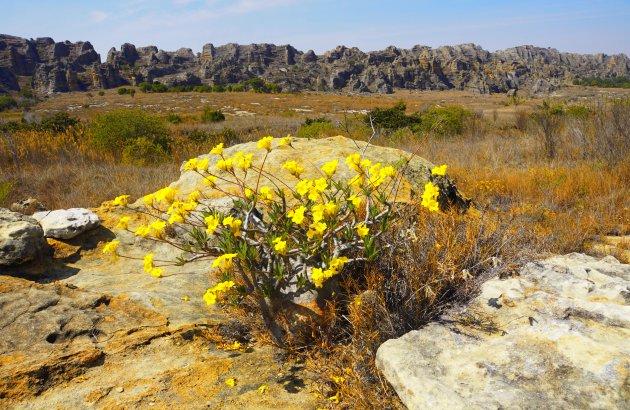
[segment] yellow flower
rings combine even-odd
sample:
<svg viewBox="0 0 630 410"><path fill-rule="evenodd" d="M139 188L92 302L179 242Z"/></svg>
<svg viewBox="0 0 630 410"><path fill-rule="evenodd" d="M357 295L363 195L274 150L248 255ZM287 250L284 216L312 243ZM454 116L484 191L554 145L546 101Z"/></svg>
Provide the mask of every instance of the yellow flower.
<svg viewBox="0 0 630 410"><path fill-rule="evenodd" d="M379 174L384 178L388 177L392 177L395 176L396 172L394 168L392 166L388 166L379 170Z"/></svg>
<svg viewBox="0 0 630 410"><path fill-rule="evenodd" d="M363 239L369 232L369 228L364 224L362 223L358 225L355 228L357 231L358 236Z"/></svg>
<svg viewBox="0 0 630 410"><path fill-rule="evenodd" d="M324 219L324 206L320 204L318 204L313 206L311 210L312 212L313 222L316 223Z"/></svg>
<svg viewBox="0 0 630 410"><path fill-rule="evenodd" d="M366 169L371 166L371 160L367 159L365 159L360 162L360 166L362 169Z"/></svg>
<svg viewBox="0 0 630 410"><path fill-rule="evenodd" d="M328 162L323 165L321 169L326 175L329 180L334 175L337 169L338 164L338 160L334 160Z"/></svg>
<svg viewBox="0 0 630 410"><path fill-rule="evenodd" d="M328 187L328 184L325 178L320 178L314 181L314 187L319 193L323 193Z"/></svg>
<svg viewBox="0 0 630 410"><path fill-rule="evenodd" d="M356 188L361 188L361 187L364 183L364 179L362 175L359 174L350 179L350 180L348 183L348 185L358 187Z"/></svg>
<svg viewBox="0 0 630 410"><path fill-rule="evenodd" d="M220 143L211 149L210 154L215 154L220 156L223 154L223 150L224 144L222 143Z"/></svg>
<svg viewBox="0 0 630 410"><path fill-rule="evenodd" d="M232 158L228 158L226 159L221 159L217 162L216 167L218 170L222 170L228 172L234 171L233 170L233 160Z"/></svg>
<svg viewBox="0 0 630 410"><path fill-rule="evenodd" d="M145 196L144 196L142 200L147 206L152 206L154 201L154 196L153 194L149 194Z"/></svg>
<svg viewBox="0 0 630 410"><path fill-rule="evenodd" d="M301 177L300 176L305 170L300 164L293 160L285 162L285 163L282 168L287 169L291 175L295 176L297 178Z"/></svg>
<svg viewBox="0 0 630 410"><path fill-rule="evenodd" d="M266 149L269 153L271 150L271 143L273 139L273 137L272 136L268 136L260 139L257 143L257 147L260 149Z"/></svg>
<svg viewBox="0 0 630 410"><path fill-rule="evenodd" d="M334 271L334 272L338 272L342 270L344 266L349 260L347 257L339 257L331 260L329 265L330 269Z"/></svg>
<svg viewBox="0 0 630 410"><path fill-rule="evenodd" d="M422 195L422 200L421 205L427 208L433 212L439 210L439 204L437 201L439 194L439 188L430 182L425 183L425 189Z"/></svg>
<svg viewBox="0 0 630 410"><path fill-rule="evenodd" d="M248 188L246 188L245 191L245 197L248 198L248 199L253 197L255 193L252 189Z"/></svg>
<svg viewBox="0 0 630 410"><path fill-rule="evenodd" d="M280 139L279 144L282 145L289 145L290 147L292 140L292 138L290 134L289 134L285 137Z"/></svg>
<svg viewBox="0 0 630 410"><path fill-rule="evenodd" d="M197 190L195 190L189 194L188 199L191 202L198 202L199 197L201 196L201 192Z"/></svg>
<svg viewBox="0 0 630 410"><path fill-rule="evenodd" d="M313 268L312 270L311 279L314 284L317 288L319 288L323 287L323 282L325 279L322 268Z"/></svg>
<svg viewBox="0 0 630 410"><path fill-rule="evenodd" d="M161 220L157 220L153 222L152 222L150 226L151 231L152 229L152 234L157 237L161 237L163 236L163 232L166 226L166 222L165 222Z"/></svg>
<svg viewBox="0 0 630 410"><path fill-rule="evenodd" d="M267 392L268 388L266 385L262 385L257 389L260 394L265 394Z"/></svg>
<svg viewBox="0 0 630 410"><path fill-rule="evenodd" d="M299 225L303 223L304 219L304 214L306 210L305 206L301 206L297 208L297 209L289 211L287 215L291 219L293 223L295 223Z"/></svg>
<svg viewBox="0 0 630 410"><path fill-rule="evenodd" d="M298 194L302 196L306 195L310 188L312 184L309 180L305 179L300 181L295 185L295 189Z"/></svg>
<svg viewBox="0 0 630 410"><path fill-rule="evenodd" d="M431 174L433 175L444 176L446 173L447 165L445 164L442 165L437 167L435 167L431 170Z"/></svg>
<svg viewBox="0 0 630 410"><path fill-rule="evenodd" d="M150 275L154 277L158 278L162 277L163 271L163 269L161 268L155 268L150 271Z"/></svg>
<svg viewBox="0 0 630 410"><path fill-rule="evenodd" d="M271 201L273 198L273 193L270 187L266 186L262 186L259 190L260 198L263 200L267 201Z"/></svg>
<svg viewBox="0 0 630 410"><path fill-rule="evenodd" d="M151 230L148 226L142 225L137 228L134 234L136 236L140 236L144 238L148 236L151 232Z"/></svg>
<svg viewBox="0 0 630 410"><path fill-rule="evenodd" d="M281 255L285 255L287 248L287 242L281 239L283 238L279 237L278 237L273 240L274 248L275 252Z"/></svg>
<svg viewBox="0 0 630 410"><path fill-rule="evenodd" d="M338 392L333 396L329 397L328 400L336 404L338 404L340 401L340 391L336 391Z"/></svg>
<svg viewBox="0 0 630 410"><path fill-rule="evenodd" d="M252 162L253 154L248 154L243 156L239 156L237 161L235 161L236 163L237 168L238 168L244 171L250 168Z"/></svg>
<svg viewBox="0 0 630 410"><path fill-rule="evenodd" d="M230 228L234 236L237 237L241 236L240 228L242 224L242 221L231 216L229 216L223 219L222 225Z"/></svg>
<svg viewBox="0 0 630 410"><path fill-rule="evenodd" d="M109 254L116 255L117 249L118 246L120 242L117 240L113 240L105 245L103 249L103 254Z"/></svg>
<svg viewBox="0 0 630 410"><path fill-rule="evenodd" d="M170 224L180 223L184 223L186 221L185 220L182 214L178 211L174 211L170 216L168 222Z"/></svg>
<svg viewBox="0 0 630 410"><path fill-rule="evenodd" d="M114 205L125 207L128 203L128 198L131 196L129 195L122 195L115 198L112 203Z"/></svg>
<svg viewBox="0 0 630 410"><path fill-rule="evenodd" d="M211 305L216 303L217 297L216 293L215 292L208 289L204 295L203 298L207 305Z"/></svg>
<svg viewBox="0 0 630 410"><path fill-rule="evenodd" d="M217 177L213 175L208 175L206 176L205 177L203 183L211 187L215 187L215 183L217 179Z"/></svg>
<svg viewBox="0 0 630 410"><path fill-rule="evenodd" d="M339 207L338 206L335 202L331 201L328 201L324 206L324 212L327 216L331 216L335 215Z"/></svg>
<svg viewBox="0 0 630 410"><path fill-rule="evenodd" d="M207 171L209 167L209 158L205 158L197 162L197 170L202 171Z"/></svg>
<svg viewBox="0 0 630 410"><path fill-rule="evenodd" d="M315 222L309 226L309 231L307 232L307 236L311 239L315 236L322 236L327 227L326 223L322 222Z"/></svg>
<svg viewBox="0 0 630 410"><path fill-rule="evenodd" d="M130 217L124 216L126 217L121 217L116 227L116 228L125 230L128 229L128 223L130 219Z"/></svg>
<svg viewBox="0 0 630 410"><path fill-rule="evenodd" d="M361 156L359 153L355 153L348 156L345 161L348 166L349 169L354 170L359 173L361 170L359 166L361 162Z"/></svg>
<svg viewBox="0 0 630 410"><path fill-rule="evenodd" d="M352 203L353 207L356 208L360 206L362 200L361 198L356 196L356 194L354 194L349 197L348 196L348 201Z"/></svg>
<svg viewBox="0 0 630 410"><path fill-rule="evenodd" d="M224 292L230 289L236 285L233 281L224 281L219 283L213 288L212 289L216 292Z"/></svg>
<svg viewBox="0 0 630 410"><path fill-rule="evenodd" d="M212 268L218 268L223 271L226 271L232 268L233 262L233 257L234 259L237 255L236 253L232 253L230 254L225 254L218 257L214 260L212 264Z"/></svg>
<svg viewBox="0 0 630 410"><path fill-rule="evenodd" d="M179 191L176 189L169 187L165 187L165 188L158 190L155 194L155 199L159 202L172 203L175 199L175 198Z"/></svg>
<svg viewBox="0 0 630 410"><path fill-rule="evenodd" d="M183 301L190 301L190 300L189 296L182 296L180 299Z"/></svg>
<svg viewBox="0 0 630 410"><path fill-rule="evenodd" d="M236 383L235 379L231 378L225 381L225 384L231 387L234 387Z"/></svg>
<svg viewBox="0 0 630 410"><path fill-rule="evenodd" d="M213 215L210 215L205 218L205 222L207 226L206 233L209 235L213 235L218 227L220 222L218 218Z"/></svg>
<svg viewBox="0 0 630 410"><path fill-rule="evenodd" d="M184 170L196 170L197 168L198 158L190 158L184 165Z"/></svg>
<svg viewBox="0 0 630 410"><path fill-rule="evenodd" d="M149 272L154 268L153 264L153 260L154 254L152 253L150 253L145 256L143 261L144 263L144 270L145 272Z"/></svg>

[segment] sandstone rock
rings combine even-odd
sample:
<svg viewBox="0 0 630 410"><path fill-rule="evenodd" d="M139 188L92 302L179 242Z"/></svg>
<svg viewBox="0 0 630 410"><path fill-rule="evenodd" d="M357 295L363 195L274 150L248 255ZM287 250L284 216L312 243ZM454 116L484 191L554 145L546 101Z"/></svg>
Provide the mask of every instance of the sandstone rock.
<svg viewBox="0 0 630 410"><path fill-rule="evenodd" d="M44 205L36 199L32 198L26 198L28 199L21 200L12 204L10 208L12 211L20 213L26 215L31 215L36 212L47 211Z"/></svg>
<svg viewBox="0 0 630 410"><path fill-rule="evenodd" d="M0 265L16 265L33 259L40 251L45 243L43 230L36 220L32 218L9 210L4 208L0 208Z"/></svg>
<svg viewBox="0 0 630 410"><path fill-rule="evenodd" d="M621 264L611 257L599 259L580 254L569 254L526 265L517 277L503 280L493 279L483 285L480 294L465 311L452 314L424 328L386 342L377 351L377 364L409 409L440 408L625 408L630 396L627 376L630 368L630 308L629 303L630 265Z"/></svg>
<svg viewBox="0 0 630 410"><path fill-rule="evenodd" d="M58 210L37 212L33 214L33 218L37 220L43 228L45 237L59 239L70 239L96 227L100 224L98 216L94 213L86 209L80 208L73 208L66 210Z"/></svg>
<svg viewBox="0 0 630 410"><path fill-rule="evenodd" d="M274 148L267 157L265 164L265 171L284 182L298 182L283 166L286 161L294 160L302 164L305 169L302 178L314 179L322 176L320 169L326 162L337 159L339 164L335 178L348 181L356 174L343 164L345 159L350 154L363 151L366 143L341 136L318 139L317 140L294 138L293 147L279 146L274 141ZM394 165L399 166L405 181L397 194L396 200L404 201L424 191L424 185L430 178L431 170L435 165L427 160L398 149L369 145L365 151L365 157L374 163L381 162L383 166ZM211 199L223 196L220 192L209 188L198 173L191 171L184 171L182 166L182 173L178 181L172 183L171 187L179 189L182 195L187 195L196 190L202 191ZM231 156L240 151L246 154L250 153L254 154L254 163L260 167L263 155L256 142L251 142L225 148L224 156ZM468 202L457 190L449 179L445 177L443 185L451 187L444 194L451 202L466 209ZM210 170L214 168L219 157L215 155L203 155L198 158L209 158ZM263 176L260 184L273 186L277 180L271 180ZM233 185L218 181L216 185L228 190L234 190ZM256 173L249 173L247 179L250 184L255 184ZM403 164L408 160L408 165Z"/></svg>

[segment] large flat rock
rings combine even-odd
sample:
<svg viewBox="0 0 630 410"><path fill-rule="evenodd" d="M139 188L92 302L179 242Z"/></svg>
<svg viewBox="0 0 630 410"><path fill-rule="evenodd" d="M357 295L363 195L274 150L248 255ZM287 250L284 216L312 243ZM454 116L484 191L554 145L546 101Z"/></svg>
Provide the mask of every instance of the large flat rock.
<svg viewBox="0 0 630 410"><path fill-rule="evenodd" d="M630 265L621 264L611 257L597 259L580 254L569 254L526 265L517 278L490 280L483 285L481 293L464 312L453 314L420 330L410 332L400 338L385 342L377 352L377 364L409 409L441 408L457 409L464 408L496 409L501 408L556 408L560 409L591 408L601 409L626 408L630 402L630 386L628 377L630 366Z"/></svg>

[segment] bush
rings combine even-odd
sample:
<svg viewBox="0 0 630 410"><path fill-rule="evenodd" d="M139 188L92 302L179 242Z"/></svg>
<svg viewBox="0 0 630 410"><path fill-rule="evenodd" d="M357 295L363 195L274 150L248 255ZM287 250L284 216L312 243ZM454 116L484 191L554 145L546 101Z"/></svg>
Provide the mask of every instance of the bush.
<svg viewBox="0 0 630 410"><path fill-rule="evenodd" d="M209 138L209 133L201 129L193 129L186 134L187 139L195 143L199 144L207 142Z"/></svg>
<svg viewBox="0 0 630 410"><path fill-rule="evenodd" d="M45 118L41 122L39 128L43 130L57 132L65 132L69 128L77 126L81 122L77 117L72 117L66 112L60 112Z"/></svg>
<svg viewBox="0 0 630 410"><path fill-rule="evenodd" d="M20 96L25 98L32 99L35 97L33 89L23 88L19 90L19 94Z"/></svg>
<svg viewBox="0 0 630 410"><path fill-rule="evenodd" d="M390 131L406 127L411 127L416 124L420 124L420 119L415 116L409 116L405 115L406 107L405 103L401 101L394 106L386 109L378 108L372 110L364 117L364 121L367 126L373 125L376 130L386 130Z"/></svg>
<svg viewBox="0 0 630 410"><path fill-rule="evenodd" d="M210 107L206 107L200 119L204 122L220 122L225 120L225 115L219 110L214 110Z"/></svg>
<svg viewBox="0 0 630 410"><path fill-rule="evenodd" d="M182 121L182 117L177 114L172 113L167 115L167 121L173 124L180 124Z"/></svg>
<svg viewBox="0 0 630 410"><path fill-rule="evenodd" d="M421 120L420 125L420 130L440 136L453 135L459 135L463 132L465 121L473 114L469 111L460 106L441 107L433 106L420 115Z"/></svg>
<svg viewBox="0 0 630 410"><path fill-rule="evenodd" d="M564 123L563 117L565 113L564 107L559 104L550 103L544 100L543 104L538 107L536 112L532 114L532 120L537 127L542 140L543 149L547 159L554 159L556 155L561 136L560 133Z"/></svg>
<svg viewBox="0 0 630 410"><path fill-rule="evenodd" d="M100 96L104 96L105 94L106 93L102 90L98 92L99 97Z"/></svg>
<svg viewBox="0 0 630 410"><path fill-rule="evenodd" d="M118 89L117 92L120 95L131 95L133 98L134 94L135 96L136 90L132 88L128 88L122 87Z"/></svg>
<svg viewBox="0 0 630 410"><path fill-rule="evenodd" d="M298 132L297 136L301 138L317 138L333 136L339 134L339 130L330 122L314 122L309 125L302 126Z"/></svg>
<svg viewBox="0 0 630 410"><path fill-rule="evenodd" d="M113 153L119 153L127 146L133 144L136 139L140 138L144 138L153 145L159 147L167 153L169 150L170 138L167 133L167 128L162 119L155 115L149 114L141 110L136 109L132 110L119 110L99 115L95 119L90 125L92 135L92 139L97 148Z"/></svg>
<svg viewBox="0 0 630 410"><path fill-rule="evenodd" d="M18 105L17 101L12 97L7 95L3 95L5 96L0 96L0 112L13 108L16 108Z"/></svg>
<svg viewBox="0 0 630 410"><path fill-rule="evenodd" d="M168 160L168 152L161 146L155 143L146 137L140 137L135 139L123 148L122 155L122 162L139 166L145 166L151 164L158 164Z"/></svg>
<svg viewBox="0 0 630 410"><path fill-rule="evenodd" d="M316 118L306 118L302 126L309 126L315 123L332 123L332 121L331 120L324 117L318 117ZM291 113L295 113L295 111L290 111Z"/></svg>

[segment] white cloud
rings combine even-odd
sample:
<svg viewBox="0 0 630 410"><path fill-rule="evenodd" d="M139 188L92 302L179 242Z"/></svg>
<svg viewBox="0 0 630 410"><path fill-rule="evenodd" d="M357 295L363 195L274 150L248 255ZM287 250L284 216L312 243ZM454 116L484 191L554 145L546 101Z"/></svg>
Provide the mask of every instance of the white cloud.
<svg viewBox="0 0 630 410"><path fill-rule="evenodd" d="M92 11L90 14L92 18L93 21L97 23L102 22L109 18L110 14L106 12L95 10L97 11Z"/></svg>
<svg viewBox="0 0 630 410"><path fill-rule="evenodd" d="M242 14L254 12L263 9L265 9L288 5L294 2L294 0L239 0L225 9L227 13Z"/></svg>

